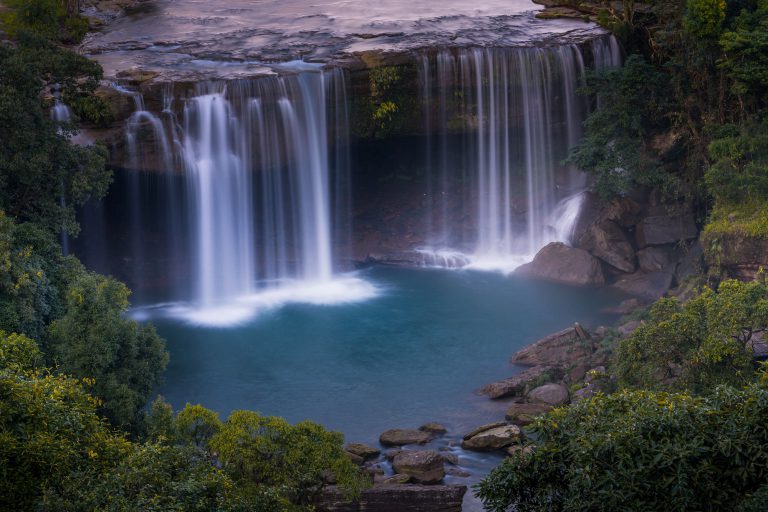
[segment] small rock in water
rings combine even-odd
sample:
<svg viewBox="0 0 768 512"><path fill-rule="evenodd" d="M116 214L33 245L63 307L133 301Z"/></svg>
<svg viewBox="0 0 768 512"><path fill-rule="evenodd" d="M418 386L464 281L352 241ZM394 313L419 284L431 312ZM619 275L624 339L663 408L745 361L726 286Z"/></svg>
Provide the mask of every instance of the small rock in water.
<svg viewBox="0 0 768 512"><path fill-rule="evenodd" d="M393 460L395 456L396 456L404 450L397 448L396 448L385 451L383 454L386 460L391 461Z"/></svg>
<svg viewBox="0 0 768 512"><path fill-rule="evenodd" d="M491 451L501 449L512 444L520 441L521 436L520 427L510 424L502 424L504 425L482 431L463 441L461 447L467 450L484 451Z"/></svg>
<svg viewBox="0 0 768 512"><path fill-rule="evenodd" d="M464 470L457 468L449 468L446 470L446 474L451 476L465 478L472 476L470 475L472 474Z"/></svg>
<svg viewBox="0 0 768 512"><path fill-rule="evenodd" d="M441 452L441 456L443 457L444 461L450 464L455 466L459 464L459 459L457 455L452 453L449 453Z"/></svg>
<svg viewBox="0 0 768 512"><path fill-rule="evenodd" d="M500 422L497 422L480 426L474 429L463 437L464 440L467 440L471 438L484 431L499 427L508 425L508 423L504 421Z"/></svg>
<svg viewBox="0 0 768 512"><path fill-rule="evenodd" d="M421 431L440 435L446 433L447 429L442 425L434 422L430 422L418 428Z"/></svg>
<svg viewBox="0 0 768 512"><path fill-rule="evenodd" d="M402 429L391 429L381 434L379 440L382 445L389 446L399 446L411 444L425 444L433 439L433 435L427 432L418 430Z"/></svg>
<svg viewBox="0 0 768 512"><path fill-rule="evenodd" d="M409 483L411 481L411 477L406 474L395 474L380 481L380 485L400 485Z"/></svg>
<svg viewBox="0 0 768 512"><path fill-rule="evenodd" d="M434 451L403 451L394 458L393 463L393 468L396 473L409 475L414 482L424 484L435 484L440 482L445 476L444 464L442 456Z"/></svg>
<svg viewBox="0 0 768 512"><path fill-rule="evenodd" d="M362 466L364 462L363 458L353 453L346 451L345 452L345 453L350 459L353 463L359 466Z"/></svg>
<svg viewBox="0 0 768 512"><path fill-rule="evenodd" d="M366 460L373 458L377 456L381 453L379 449L374 448L361 443L350 443L345 446L345 451L356 455Z"/></svg>

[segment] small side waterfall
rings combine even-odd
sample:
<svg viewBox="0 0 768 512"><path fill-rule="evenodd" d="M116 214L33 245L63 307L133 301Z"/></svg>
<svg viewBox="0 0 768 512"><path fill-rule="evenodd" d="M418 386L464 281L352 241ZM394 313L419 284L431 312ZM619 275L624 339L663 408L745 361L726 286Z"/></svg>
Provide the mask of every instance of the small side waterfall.
<svg viewBox="0 0 768 512"><path fill-rule="evenodd" d="M438 123L427 144L428 188L431 228L429 246L422 251L428 263L442 265L446 260L458 266L510 270L531 259L541 247L552 241L568 242L579 211L586 177L577 170L562 164L572 146L578 142L589 106L587 99L577 95L577 89L584 82L585 58L577 44L551 48L498 48L443 50L421 62L423 103L428 118ZM592 42L591 59L597 68L620 65L621 55L615 38L607 37ZM460 197L454 192L461 188L468 189ZM466 226L466 218L474 219L472 226Z"/></svg>

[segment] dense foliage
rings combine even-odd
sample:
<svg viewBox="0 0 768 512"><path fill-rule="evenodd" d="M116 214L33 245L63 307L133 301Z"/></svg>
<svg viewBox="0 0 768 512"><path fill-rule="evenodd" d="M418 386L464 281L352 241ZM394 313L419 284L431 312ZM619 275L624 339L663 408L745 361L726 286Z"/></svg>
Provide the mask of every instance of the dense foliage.
<svg viewBox="0 0 768 512"><path fill-rule="evenodd" d="M46 108L52 100L40 99L56 88L64 100L76 110L91 111L101 102L93 93L101 76L101 69L97 64L69 51L59 49L50 41L29 33L22 33L16 45L0 42L0 138L3 142L0 146L0 210L22 221L33 221L40 227L53 233L66 232L76 234L79 230L75 217L75 207L92 198L99 198L104 195L111 180L111 173L104 168L106 152L101 145L81 146L71 144L68 138L75 126L64 126L52 120Z"/></svg>
<svg viewBox="0 0 768 512"><path fill-rule="evenodd" d="M536 449L529 453L522 451L502 463L479 487L479 494L488 510L503 512L512 509L522 512L593 511L658 511L665 510L730 511L762 510L766 503L768 459L768 386L764 381L739 389L721 386L709 397L646 391L622 391L612 395L600 395L590 400L556 410L533 424L538 436Z"/></svg>
<svg viewBox="0 0 768 512"><path fill-rule="evenodd" d="M615 369L621 383L626 386L655 390L687 390L700 393L705 392L720 384L742 385L751 380L754 370L752 358L752 344L756 335L768 328L768 287L763 276L759 281L748 283L732 280L722 282L716 292L707 287L699 295L684 303L675 298L662 298L650 309L650 318L627 338L620 341L616 354Z"/></svg>

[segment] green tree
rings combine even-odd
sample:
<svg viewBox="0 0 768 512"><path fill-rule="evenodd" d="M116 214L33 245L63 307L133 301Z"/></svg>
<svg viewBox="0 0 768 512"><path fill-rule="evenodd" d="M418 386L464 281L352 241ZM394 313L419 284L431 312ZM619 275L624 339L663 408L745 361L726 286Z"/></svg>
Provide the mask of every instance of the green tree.
<svg viewBox="0 0 768 512"><path fill-rule="evenodd" d="M623 68L602 71L588 75L587 85L582 92L591 95L599 95L601 105L585 120L585 135L576 147L572 149L569 161L592 175L595 189L602 197L610 197L622 194L639 185L661 185L670 179L658 160L646 147L649 136L667 122L665 118L670 105L665 89L666 77L638 55L631 55Z"/></svg>
<svg viewBox="0 0 768 512"><path fill-rule="evenodd" d="M199 448L207 448L210 439L221 430L222 424L217 413L198 404L194 405L187 403L184 409L177 414L176 421L176 430L181 441L190 443Z"/></svg>
<svg viewBox="0 0 768 512"><path fill-rule="evenodd" d="M768 289L764 279L749 283L733 280L722 281L716 292L707 287L697 296L684 304L673 298L662 298L651 307L649 321L619 343L615 358L615 368L621 385L660 390L690 390L698 393L708 391L720 384L742 385L752 379L753 369L750 344L753 340L753 334L768 327Z"/></svg>
<svg viewBox="0 0 768 512"><path fill-rule="evenodd" d="M0 510L32 510L47 491L59 488L71 473L97 474L113 464L129 449L129 443L119 436L113 435L108 426L95 412L96 400L85 392L83 385L90 384L64 376L55 375L34 368L40 354L33 342L27 338L13 334L0 336L0 353L5 354L0 364Z"/></svg>
<svg viewBox="0 0 768 512"><path fill-rule="evenodd" d="M366 483L362 475L345 454L342 448L343 437L339 433L327 431L317 424L306 421L291 425L281 418L260 415L250 411L234 411L219 431L210 441L210 449L215 452L224 469L239 485L276 488L291 503L300 506L310 505L331 477L352 496L357 495Z"/></svg>
<svg viewBox="0 0 768 512"><path fill-rule="evenodd" d="M51 120L41 99L50 87L60 87L65 102L84 111L84 106L95 101L93 94L102 73L99 65L72 52L60 49L50 42L30 34L23 34L15 46L0 42L0 138L3 142L0 146L0 208L19 221L32 221L54 234L64 231L76 235L79 229L75 216L75 208L90 199L103 197L111 181L111 173L105 169L106 149L100 144L85 147L71 144L68 138L75 126L61 126Z"/></svg>
<svg viewBox="0 0 768 512"><path fill-rule="evenodd" d="M479 486L479 494L488 511L501 512L616 511L690 510L702 511L763 510L749 507L765 504L765 482L768 464L768 386L755 383L742 390L726 387L719 388L708 398L696 398L686 394L625 390L613 395L601 395L555 411L535 421L533 428L537 435L537 445L531 453L520 452L502 463Z"/></svg>
<svg viewBox="0 0 768 512"><path fill-rule="evenodd" d="M93 390L94 394L103 400L103 412L116 426L127 427L136 426L141 408L146 404L168 361L164 341L157 334L153 326L139 324L125 317L128 306L129 291L126 286L110 278L91 273L82 273L70 286L67 292L67 302L64 314L50 324L47 349L52 360L62 372L81 377L93 377L96 381Z"/></svg>

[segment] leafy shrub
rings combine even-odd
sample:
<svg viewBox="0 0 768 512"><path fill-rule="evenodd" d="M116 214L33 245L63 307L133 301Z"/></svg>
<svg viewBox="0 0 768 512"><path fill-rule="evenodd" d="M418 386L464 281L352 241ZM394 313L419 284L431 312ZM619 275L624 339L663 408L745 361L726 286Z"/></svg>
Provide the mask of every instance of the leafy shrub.
<svg viewBox="0 0 768 512"><path fill-rule="evenodd" d="M732 280L722 282L716 292L706 287L699 295L684 304L673 298L662 298L651 307L649 321L619 343L615 360L615 369L622 385L660 390L687 390L705 392L720 384L743 384L752 378L753 366L749 345L754 332L768 328L768 288L764 279L749 283Z"/></svg>
<svg viewBox="0 0 768 512"><path fill-rule="evenodd" d="M479 495L488 510L496 512L515 510L519 512L695 510L700 511L718 511L741 510L763 510L755 507L765 503L765 476L768 470L768 388L765 384L753 384L741 390L725 387L718 388L710 397L696 398L686 394L625 390L613 395L602 395L552 412L536 420L532 427L537 434L537 446L530 454L520 451L497 467L479 486Z"/></svg>

